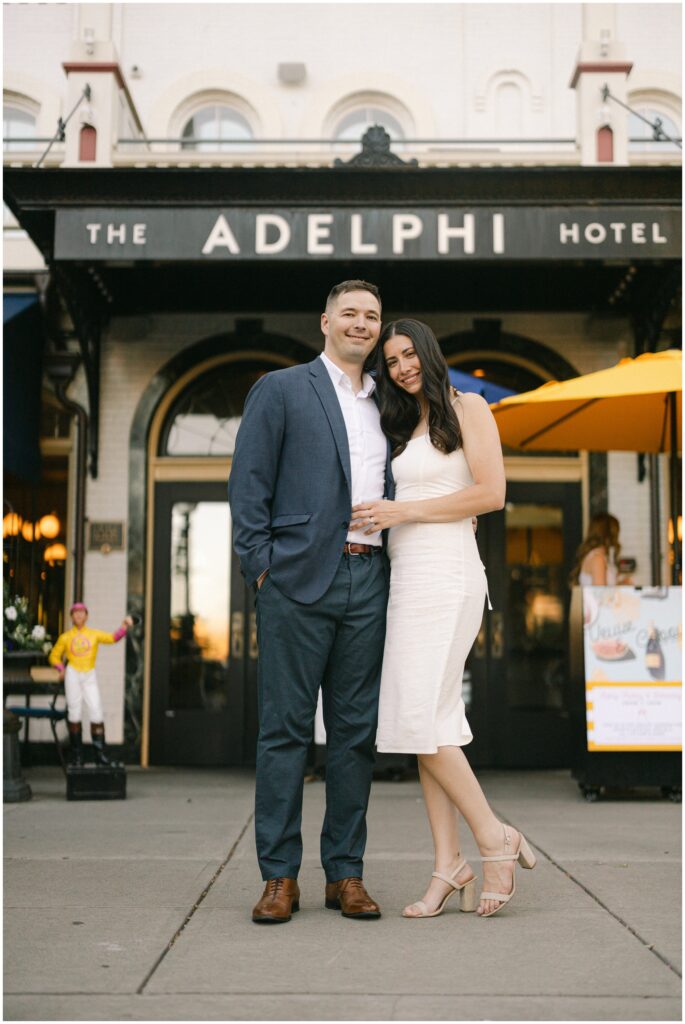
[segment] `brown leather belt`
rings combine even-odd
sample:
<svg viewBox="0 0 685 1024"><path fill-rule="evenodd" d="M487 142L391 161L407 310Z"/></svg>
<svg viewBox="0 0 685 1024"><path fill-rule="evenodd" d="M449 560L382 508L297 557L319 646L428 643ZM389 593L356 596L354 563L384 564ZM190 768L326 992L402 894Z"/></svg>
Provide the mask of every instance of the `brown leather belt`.
<svg viewBox="0 0 685 1024"><path fill-rule="evenodd" d="M382 552L382 547L378 545L372 545L366 544L345 542L343 550L343 554L350 554L354 555L359 554L373 554Z"/></svg>

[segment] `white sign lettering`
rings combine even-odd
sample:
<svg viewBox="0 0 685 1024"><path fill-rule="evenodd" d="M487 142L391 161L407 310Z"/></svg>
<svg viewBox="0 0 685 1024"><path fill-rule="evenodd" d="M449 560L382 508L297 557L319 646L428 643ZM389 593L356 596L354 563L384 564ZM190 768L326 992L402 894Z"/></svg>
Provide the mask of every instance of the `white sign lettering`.
<svg viewBox="0 0 685 1024"><path fill-rule="evenodd" d="M107 224L107 242L109 245L113 244L115 240L122 244L126 243L126 225L122 224L117 227L113 224Z"/></svg>
<svg viewBox="0 0 685 1024"><path fill-rule="evenodd" d="M202 254L205 255L211 254L216 247L226 247L230 253L235 255L240 253L240 248L223 213L218 218L213 228L202 249Z"/></svg>
<svg viewBox="0 0 685 1024"><path fill-rule="evenodd" d="M286 249L290 243L291 235L290 225L282 216L275 214L258 214L256 218L255 237L255 252L261 254L276 254ZM275 227L278 232L278 237L271 241L267 240L268 227Z"/></svg>
<svg viewBox="0 0 685 1024"><path fill-rule="evenodd" d="M560 223L560 242L565 245L569 240L574 244L578 244L579 240L579 227L577 223L575 223L569 226L565 223Z"/></svg>
<svg viewBox="0 0 685 1024"><path fill-rule="evenodd" d="M393 254L399 255L404 253L404 241L417 238L422 234L423 228L423 223L420 217L415 214L408 214L404 215L394 214L392 220L392 246Z"/></svg>
<svg viewBox="0 0 685 1024"><path fill-rule="evenodd" d="M252 260L271 258L290 260L332 259L485 260L660 258L677 259L681 256L680 210L667 205L613 206L460 207L446 204L437 206L315 207L279 207L229 206L214 210L198 207L56 210L54 258L105 260L127 259L176 260L229 259Z"/></svg>
<svg viewBox="0 0 685 1024"><path fill-rule="evenodd" d="M497 254L501 254L505 252L504 223L504 216L500 212L493 214L493 252Z"/></svg>
<svg viewBox="0 0 685 1024"><path fill-rule="evenodd" d="M586 226L585 231L585 239L592 244L599 244L605 241L607 236L606 228L601 224L594 222Z"/></svg>
<svg viewBox="0 0 685 1024"><path fill-rule="evenodd" d="M475 252L475 218L473 214L465 214L461 226L450 225L448 214L440 213L438 217L438 251L442 256L450 253L450 239L455 238L463 240L463 250L466 255Z"/></svg>
<svg viewBox="0 0 685 1024"><path fill-rule="evenodd" d="M362 239L363 231L363 220L361 214L356 213L351 215L351 252L355 255L374 254L378 252L378 247L376 243L368 242L364 243Z"/></svg>
<svg viewBox="0 0 685 1024"><path fill-rule="evenodd" d="M310 214L307 219L307 252L311 254L331 254L334 250L333 244L329 242L323 242L322 239L330 237L330 226L333 222L333 214Z"/></svg>

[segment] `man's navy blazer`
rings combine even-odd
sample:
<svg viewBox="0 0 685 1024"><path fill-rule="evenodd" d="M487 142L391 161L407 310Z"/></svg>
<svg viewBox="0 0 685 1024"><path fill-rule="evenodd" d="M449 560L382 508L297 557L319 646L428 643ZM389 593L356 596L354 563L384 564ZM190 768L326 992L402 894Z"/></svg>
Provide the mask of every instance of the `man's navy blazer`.
<svg viewBox="0 0 685 1024"><path fill-rule="evenodd" d="M258 380L247 396L237 438L228 487L233 526L233 541L246 582L253 584L267 567L275 584L284 594L301 603L310 604L318 600L331 585L345 544L351 516L351 473L348 441L343 414L329 374L320 357L310 363L270 372ZM386 466L386 498L394 498L389 445Z"/></svg>

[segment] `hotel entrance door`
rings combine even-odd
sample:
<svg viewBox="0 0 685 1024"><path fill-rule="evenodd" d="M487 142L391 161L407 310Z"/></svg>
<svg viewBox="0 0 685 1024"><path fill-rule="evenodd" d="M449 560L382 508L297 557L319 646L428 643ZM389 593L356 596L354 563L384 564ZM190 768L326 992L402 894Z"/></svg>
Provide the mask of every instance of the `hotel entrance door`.
<svg viewBox="0 0 685 1024"><path fill-rule="evenodd" d="M472 765L494 767L568 767L570 763L568 628L570 593L568 578L582 534L580 484L563 482L539 483L509 482L505 509L484 517L478 525L478 544L487 572L493 610L485 612L481 631L467 662L471 685L469 716L475 741L465 749Z"/></svg>
<svg viewBox="0 0 685 1024"><path fill-rule="evenodd" d="M257 642L253 597L243 580L231 542L231 523L225 482L174 482L155 485L155 520L150 717L150 761L154 764L195 765L254 765L257 730Z"/></svg>
<svg viewBox="0 0 685 1024"><path fill-rule="evenodd" d="M154 764L195 765L254 765L257 730L257 650L254 598L244 581L231 546L231 525L225 482L183 482L156 484L150 716L150 761ZM581 536L580 483L513 483L508 484L506 509L480 519L477 541L487 570L493 611L484 613L482 629L469 658L470 693L464 692L475 741L465 749L471 763L479 767L569 767L570 743L568 652L569 575Z"/></svg>

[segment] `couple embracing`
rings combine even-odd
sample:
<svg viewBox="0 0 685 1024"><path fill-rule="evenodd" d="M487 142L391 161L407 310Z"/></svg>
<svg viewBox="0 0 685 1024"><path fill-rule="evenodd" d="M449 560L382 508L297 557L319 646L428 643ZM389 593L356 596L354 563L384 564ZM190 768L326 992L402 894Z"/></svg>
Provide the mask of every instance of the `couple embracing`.
<svg viewBox="0 0 685 1024"><path fill-rule="evenodd" d="M256 588L259 659L259 733L257 751L255 820L257 851L265 889L251 916L256 923L285 923L298 908L303 778L320 688L327 737L326 811L321 834L321 858L326 877L325 906L351 918L374 919L382 912L363 884L366 815L376 747L381 752L415 753L435 849L435 869L424 897L404 908L405 918L437 917L455 892L462 909L491 917L513 897L515 863L532 869L536 859L522 834L495 818L461 748L472 739L460 691L465 661L480 627L487 588L471 518L504 506L505 482L501 447L495 421L481 396L456 393L449 385L447 365L429 326L412 319L397 320L382 328L381 298L375 285L352 279L332 288L321 321L325 351L310 363L268 373L248 393L228 485L235 544L245 579ZM476 876L460 852L459 814L472 830L483 860L484 887L478 894ZM371 356L375 362L375 379L364 370Z"/></svg>

